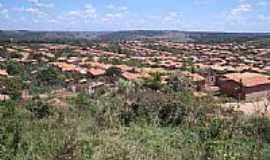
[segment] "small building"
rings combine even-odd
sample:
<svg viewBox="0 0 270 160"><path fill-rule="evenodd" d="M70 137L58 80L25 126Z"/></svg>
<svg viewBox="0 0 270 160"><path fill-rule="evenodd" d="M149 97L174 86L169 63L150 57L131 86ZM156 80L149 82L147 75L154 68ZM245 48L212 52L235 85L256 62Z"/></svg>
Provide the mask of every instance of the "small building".
<svg viewBox="0 0 270 160"><path fill-rule="evenodd" d="M101 82L94 82L90 84L89 83L88 90L88 94L91 95L100 91L105 90L106 86L105 83Z"/></svg>
<svg viewBox="0 0 270 160"><path fill-rule="evenodd" d="M103 82L90 82L86 79L82 79L78 81L73 80L68 82L68 84L66 88L67 88L67 90L72 92L73 93L83 92L89 94L89 95L93 95L95 93L106 89L106 84Z"/></svg>
<svg viewBox="0 0 270 160"><path fill-rule="evenodd" d="M88 73L91 77L95 78L96 77L102 76L106 74L106 70L102 69L94 68L90 68L92 69L88 69Z"/></svg>
<svg viewBox="0 0 270 160"><path fill-rule="evenodd" d="M194 84L196 88L194 89L197 91L201 91L205 89L206 81L206 79L200 75L196 73L192 73L185 71L180 74L181 75L191 80Z"/></svg>
<svg viewBox="0 0 270 160"><path fill-rule="evenodd" d="M247 73L234 73L226 74L218 78L218 80L217 84L220 88L221 92L222 92L230 96L232 96L240 100L255 100L267 97L269 95L270 91L270 78L267 76L262 74L245 72Z"/></svg>
<svg viewBox="0 0 270 160"><path fill-rule="evenodd" d="M8 75L7 71L5 70L1 70L0 68L0 76L5 77L9 76Z"/></svg>
<svg viewBox="0 0 270 160"><path fill-rule="evenodd" d="M125 72L121 74L122 78L126 79L124 80L132 81L139 80L137 79L142 78L142 75L138 73L135 73Z"/></svg>
<svg viewBox="0 0 270 160"><path fill-rule="evenodd" d="M0 94L0 102L3 101L5 101L10 100L10 96L2 94Z"/></svg>
<svg viewBox="0 0 270 160"><path fill-rule="evenodd" d="M216 84L217 79L218 75L218 73L217 73L213 70L210 68L206 68L208 69L204 69L201 73L204 78L205 78L205 82L207 86L215 86Z"/></svg>

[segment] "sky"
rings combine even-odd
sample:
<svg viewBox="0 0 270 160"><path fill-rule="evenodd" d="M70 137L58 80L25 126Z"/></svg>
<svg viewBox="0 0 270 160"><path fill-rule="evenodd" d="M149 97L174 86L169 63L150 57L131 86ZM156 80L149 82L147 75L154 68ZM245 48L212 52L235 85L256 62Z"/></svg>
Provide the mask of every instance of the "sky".
<svg viewBox="0 0 270 160"><path fill-rule="evenodd" d="M170 30L193 31L208 31L231 32L270 32L270 0L0 0L0 29L5 30L27 30L58 31L105 31L128 30Z"/></svg>

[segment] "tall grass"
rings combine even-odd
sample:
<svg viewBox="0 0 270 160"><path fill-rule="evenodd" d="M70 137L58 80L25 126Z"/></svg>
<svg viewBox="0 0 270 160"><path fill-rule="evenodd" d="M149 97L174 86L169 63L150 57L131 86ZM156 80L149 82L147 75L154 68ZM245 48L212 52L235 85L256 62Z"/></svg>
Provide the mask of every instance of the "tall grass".
<svg viewBox="0 0 270 160"><path fill-rule="evenodd" d="M227 111L219 107L217 103L210 97L202 98L196 98L188 93L163 93L150 90L132 89L132 88L120 93L109 93L94 99L86 95L81 94L74 98L66 99L68 106L63 109L58 109L50 107L46 100L38 99L23 103L14 101L1 103L0 108L0 159L7 160L98 160L187 160L195 159L204 160L212 159L216 160L233 159L259 159L268 160L270 157L270 121L268 117L257 115L250 117L234 112ZM37 114L40 112L45 114Z"/></svg>

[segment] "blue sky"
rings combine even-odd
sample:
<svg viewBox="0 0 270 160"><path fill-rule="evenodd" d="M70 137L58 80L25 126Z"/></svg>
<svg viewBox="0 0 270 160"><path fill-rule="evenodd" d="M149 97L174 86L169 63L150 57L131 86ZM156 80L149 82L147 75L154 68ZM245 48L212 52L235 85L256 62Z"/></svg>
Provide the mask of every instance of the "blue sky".
<svg viewBox="0 0 270 160"><path fill-rule="evenodd" d="M78 31L93 31L116 30L159 30L159 29L195 31L214 31L237 32L270 32L270 0L0 0L0 29L6 29L13 30L17 29L36 30L55 30Z"/></svg>

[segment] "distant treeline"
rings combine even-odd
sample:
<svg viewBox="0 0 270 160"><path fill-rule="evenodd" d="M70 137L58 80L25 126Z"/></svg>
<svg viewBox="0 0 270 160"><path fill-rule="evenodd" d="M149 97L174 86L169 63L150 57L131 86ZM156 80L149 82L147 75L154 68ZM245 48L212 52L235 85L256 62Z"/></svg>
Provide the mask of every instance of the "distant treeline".
<svg viewBox="0 0 270 160"><path fill-rule="evenodd" d="M24 42L32 42L30 43L39 42L47 42L45 43L51 42L58 43L67 42L71 42L78 41L76 42L101 41L115 41L138 40L168 40L186 42L191 42L189 41L196 42L210 43L225 42L238 42L255 41L265 39L270 39L270 33L229 33L207 32L194 32L172 31L153 31L149 30L127 31L105 32L80 32L50 31L52 32L46 31L31 31L21 30L19 31L0 31L0 41Z"/></svg>

